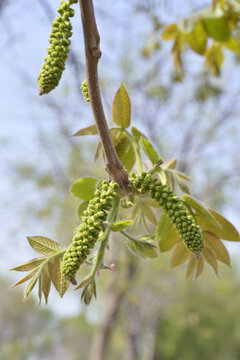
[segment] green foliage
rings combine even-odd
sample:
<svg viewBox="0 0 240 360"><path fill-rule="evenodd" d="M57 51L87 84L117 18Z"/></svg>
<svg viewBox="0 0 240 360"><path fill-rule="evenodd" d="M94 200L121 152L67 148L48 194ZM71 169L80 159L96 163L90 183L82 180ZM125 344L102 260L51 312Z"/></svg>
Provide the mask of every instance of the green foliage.
<svg viewBox="0 0 240 360"><path fill-rule="evenodd" d="M91 200L94 196L95 191L96 189L96 185L98 181L98 179L90 177L86 177L78 180L72 185L71 190L72 195L82 200L87 201Z"/></svg>
<svg viewBox="0 0 240 360"><path fill-rule="evenodd" d="M131 105L129 96L122 82L120 86L120 87L117 91L114 97L112 108L112 115L114 123L124 129L129 127L130 123L131 115Z"/></svg>
<svg viewBox="0 0 240 360"><path fill-rule="evenodd" d="M213 6L213 10L208 8L203 10L199 13L178 22L178 23L165 26L162 32L162 36L163 40L173 40L172 54L174 58L174 65L177 70L183 70L182 63L182 55L186 45L192 49L196 53L205 57L204 65L210 71L213 76L219 76L224 59L223 48L225 48L239 55L240 53L240 43L238 37L235 35L240 18L240 11L238 3L231 0L229 1L217 2L216 6ZM207 47L208 42L211 44Z"/></svg>
<svg viewBox="0 0 240 360"><path fill-rule="evenodd" d="M75 3L77 3L77 0L68 0L66 1L61 1L61 5L58 9L59 16L56 17L52 24L52 28L49 40L50 45L47 50L48 54L43 65L40 73L38 79L38 86L40 95L49 93L52 90L57 86L61 78L63 71L65 68L65 64L68 57L69 49L71 42L69 39L72 34L72 26L69 18L74 16L74 10L70 6Z"/></svg>
<svg viewBox="0 0 240 360"><path fill-rule="evenodd" d="M11 269L17 271L29 271L29 273L23 278L11 286L12 288L25 282L30 280L25 290L24 295L25 300L30 294L38 280L39 287L38 293L40 304L41 302L43 292L45 299L46 303L47 303L51 285L51 281L62 298L70 283L62 276L60 269L60 265L63 254L66 251L62 249L60 244L48 238L40 236L33 236L28 238L29 243L34 250L41 254L46 256L31 260L21 265Z"/></svg>

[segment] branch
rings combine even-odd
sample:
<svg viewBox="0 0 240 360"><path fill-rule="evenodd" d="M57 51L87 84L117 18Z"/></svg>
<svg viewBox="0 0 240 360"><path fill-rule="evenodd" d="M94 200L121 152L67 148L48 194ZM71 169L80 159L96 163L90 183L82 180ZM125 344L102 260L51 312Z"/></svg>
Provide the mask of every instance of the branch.
<svg viewBox="0 0 240 360"><path fill-rule="evenodd" d="M93 4L92 0L79 0L81 12L83 31L84 35L85 51L86 75L87 79L88 89L90 101L93 113L102 144L104 153L104 157L106 165L106 169L113 180L119 183L121 188L125 188L129 182L127 174L116 152L110 133L106 120L101 99L98 78L98 61L101 57L100 42L100 38L97 27L95 17Z"/></svg>

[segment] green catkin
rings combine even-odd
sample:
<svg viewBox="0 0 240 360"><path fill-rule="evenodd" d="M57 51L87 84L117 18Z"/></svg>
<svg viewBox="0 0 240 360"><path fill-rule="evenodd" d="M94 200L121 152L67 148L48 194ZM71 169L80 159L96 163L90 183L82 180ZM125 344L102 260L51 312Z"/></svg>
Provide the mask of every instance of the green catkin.
<svg viewBox="0 0 240 360"><path fill-rule="evenodd" d="M119 186L117 183L105 180L101 182L100 190L95 191L94 198L89 201L89 205L82 218L83 223L78 226L75 230L71 245L69 247L64 254L62 264L62 273L66 278L74 283L75 281L75 275L80 266L88 256L92 248L94 247L99 235L103 228L103 223L107 220L108 212L112 208L113 200L117 198L118 194Z"/></svg>
<svg viewBox="0 0 240 360"><path fill-rule="evenodd" d="M193 217L188 210L181 199L179 199L171 189L166 185L162 185L158 179L153 177L149 174L143 172L140 176L133 173L131 176L131 180L134 186L139 189L144 193L150 192L152 198L158 202L161 207L165 210L167 215L171 220L171 221L180 235L182 237L187 248L192 251L197 258L199 257L201 251L204 247L204 243L203 238L198 225L196 223Z"/></svg>
<svg viewBox="0 0 240 360"><path fill-rule="evenodd" d="M61 78L63 72L65 68L65 64L68 57L70 43L72 42L68 39L72 36L72 26L70 20L70 18L74 16L74 10L70 6L73 4L78 2L78 0L67 0L65 1L61 1L60 5L57 10L59 14L53 21L52 26L51 33L49 37L49 42L50 44L47 50L48 55L47 56L38 77L38 83L39 95L47 94L57 86Z"/></svg>
<svg viewBox="0 0 240 360"><path fill-rule="evenodd" d="M86 101L86 102L90 102L89 94L88 93L88 89L87 80L84 80L81 85L81 89Z"/></svg>

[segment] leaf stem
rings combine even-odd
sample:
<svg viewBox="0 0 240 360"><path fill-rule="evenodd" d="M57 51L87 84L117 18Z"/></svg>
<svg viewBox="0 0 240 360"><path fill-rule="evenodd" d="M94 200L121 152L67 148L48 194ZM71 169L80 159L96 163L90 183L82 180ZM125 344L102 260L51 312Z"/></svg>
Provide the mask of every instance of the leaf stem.
<svg viewBox="0 0 240 360"><path fill-rule="evenodd" d="M121 230L120 232L123 236L132 241L138 241L132 237L125 232L126 231Z"/></svg>
<svg viewBox="0 0 240 360"><path fill-rule="evenodd" d="M106 163L106 168L111 178L119 184L121 188L125 189L129 182L127 173L124 169L122 164L118 156L114 145L111 136L106 120L102 103L98 78L98 62L101 56L100 43L100 38L97 27L94 10L93 1L91 0L79 0L82 22L83 31L84 35L85 51L86 75L90 102L100 138L103 146L105 163Z"/></svg>

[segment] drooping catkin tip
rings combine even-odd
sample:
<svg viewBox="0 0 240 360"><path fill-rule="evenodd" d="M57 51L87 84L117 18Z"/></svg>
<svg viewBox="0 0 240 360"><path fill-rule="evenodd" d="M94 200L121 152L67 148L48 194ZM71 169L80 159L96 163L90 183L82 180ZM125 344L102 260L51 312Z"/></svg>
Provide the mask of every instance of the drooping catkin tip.
<svg viewBox="0 0 240 360"><path fill-rule="evenodd" d="M201 256L200 253L194 253L194 256L197 261Z"/></svg>

